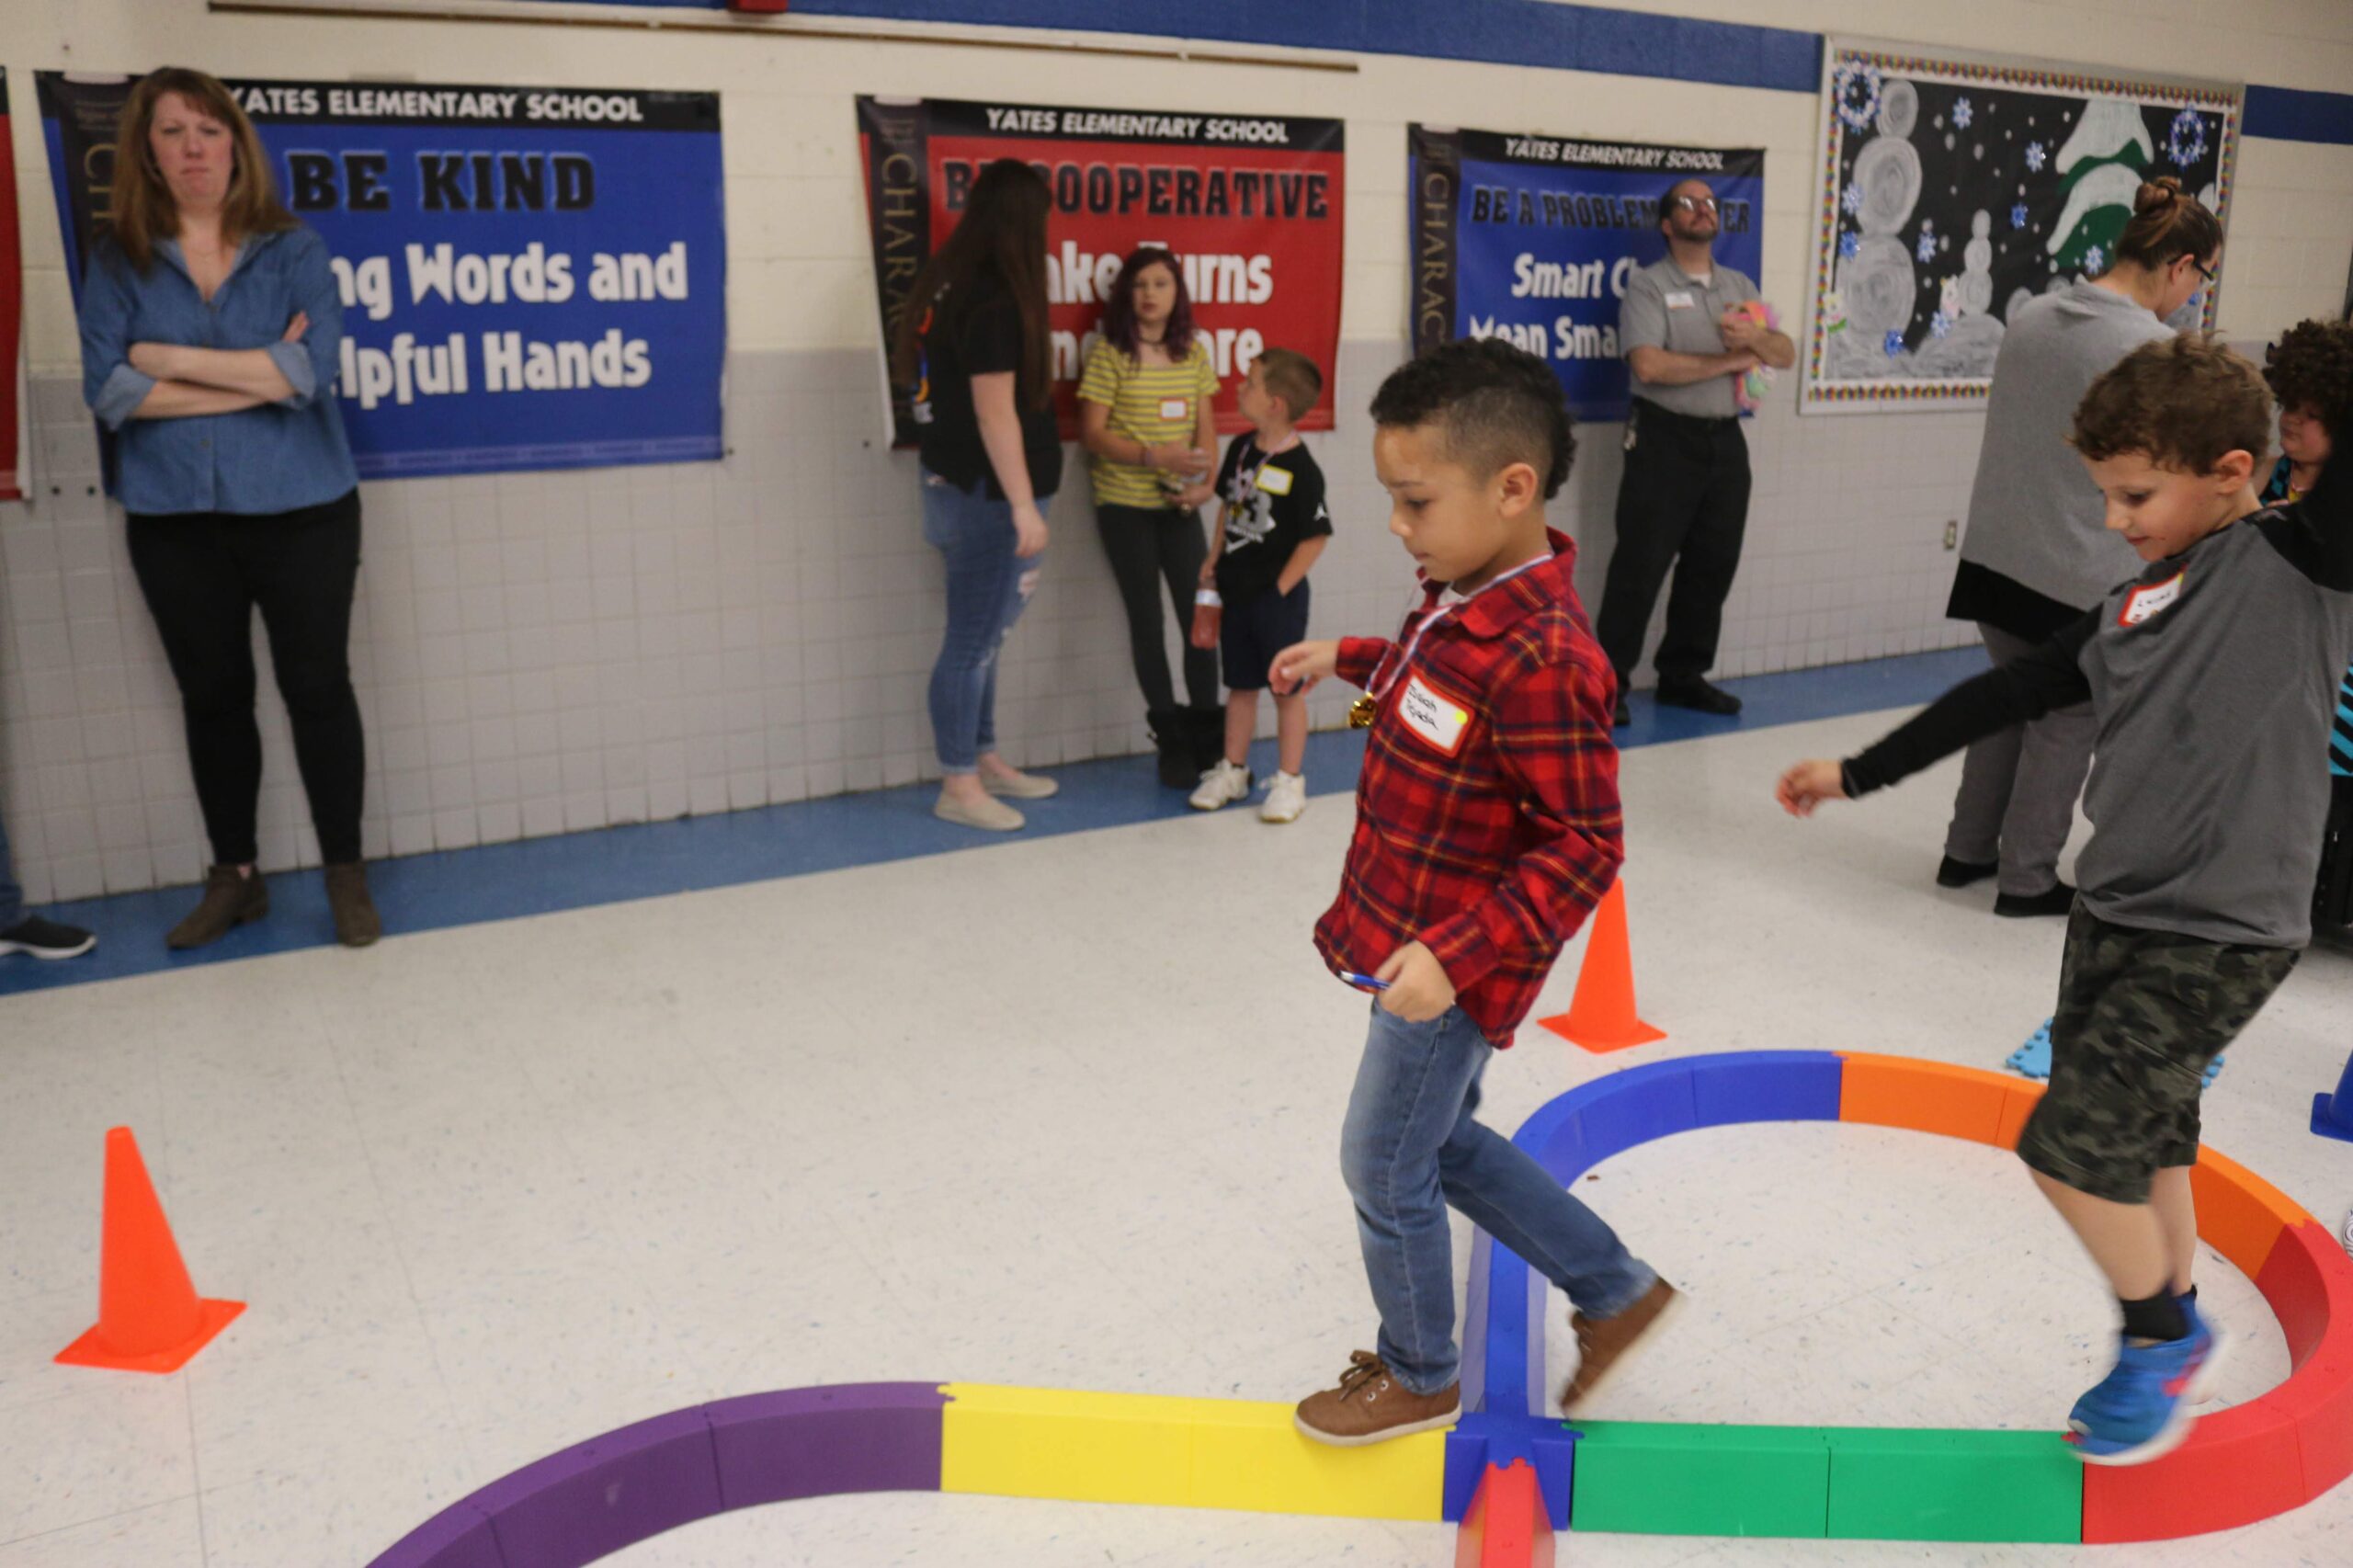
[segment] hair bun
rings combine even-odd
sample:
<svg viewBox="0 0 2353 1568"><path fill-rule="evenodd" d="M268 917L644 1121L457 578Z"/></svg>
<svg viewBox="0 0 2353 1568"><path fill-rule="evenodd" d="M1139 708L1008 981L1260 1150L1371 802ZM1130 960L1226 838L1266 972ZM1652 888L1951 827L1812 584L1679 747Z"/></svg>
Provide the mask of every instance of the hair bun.
<svg viewBox="0 0 2353 1568"><path fill-rule="evenodd" d="M2136 214L2152 212L2175 204L2182 199L2183 194L2178 177L2164 176L2143 183L2135 193L2134 209Z"/></svg>

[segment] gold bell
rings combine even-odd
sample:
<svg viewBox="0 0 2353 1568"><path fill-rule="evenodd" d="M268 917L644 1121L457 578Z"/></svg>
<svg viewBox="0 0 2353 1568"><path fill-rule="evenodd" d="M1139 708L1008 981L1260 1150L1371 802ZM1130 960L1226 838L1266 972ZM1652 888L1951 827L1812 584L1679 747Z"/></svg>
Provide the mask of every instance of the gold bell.
<svg viewBox="0 0 2353 1568"><path fill-rule="evenodd" d="M1378 711L1378 704L1375 699L1368 694L1358 698L1348 710L1347 720L1349 727L1353 729L1367 729L1372 725Z"/></svg>

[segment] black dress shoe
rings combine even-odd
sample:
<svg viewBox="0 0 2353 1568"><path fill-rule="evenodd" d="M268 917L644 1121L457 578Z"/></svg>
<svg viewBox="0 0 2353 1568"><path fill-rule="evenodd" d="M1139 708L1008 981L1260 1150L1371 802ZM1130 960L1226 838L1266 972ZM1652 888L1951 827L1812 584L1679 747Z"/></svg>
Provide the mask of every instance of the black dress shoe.
<svg viewBox="0 0 2353 1568"><path fill-rule="evenodd" d="M1994 912L2000 916L2014 918L2070 915L2077 890L2061 881L2044 893L2035 895L1998 894Z"/></svg>
<svg viewBox="0 0 2353 1568"><path fill-rule="evenodd" d="M1627 699L1621 695L1616 699L1613 710L1612 727L1622 727L1631 724L1631 710Z"/></svg>
<svg viewBox="0 0 2353 1568"><path fill-rule="evenodd" d="M1936 875L1936 884L1941 887L1954 889L1968 887L1996 873L1998 862L1978 863L1962 861L1948 855L1943 858Z"/></svg>
<svg viewBox="0 0 2353 1568"><path fill-rule="evenodd" d="M1737 715L1743 709L1741 699L1699 677L1671 681L1661 681L1654 694L1658 702L1722 716Z"/></svg>

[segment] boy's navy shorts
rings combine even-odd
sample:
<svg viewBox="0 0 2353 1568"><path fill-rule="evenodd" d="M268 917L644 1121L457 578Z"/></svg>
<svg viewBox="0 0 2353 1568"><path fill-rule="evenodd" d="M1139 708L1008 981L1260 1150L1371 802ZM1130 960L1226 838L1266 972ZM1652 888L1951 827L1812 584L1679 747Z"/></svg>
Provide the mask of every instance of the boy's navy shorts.
<svg viewBox="0 0 2353 1568"><path fill-rule="evenodd" d="M1310 585L1304 578L1286 596L1270 587L1243 602L1226 602L1222 620L1221 639L1224 682L1231 690L1251 691L1267 688L1270 665L1282 649L1305 639L1309 623Z"/></svg>

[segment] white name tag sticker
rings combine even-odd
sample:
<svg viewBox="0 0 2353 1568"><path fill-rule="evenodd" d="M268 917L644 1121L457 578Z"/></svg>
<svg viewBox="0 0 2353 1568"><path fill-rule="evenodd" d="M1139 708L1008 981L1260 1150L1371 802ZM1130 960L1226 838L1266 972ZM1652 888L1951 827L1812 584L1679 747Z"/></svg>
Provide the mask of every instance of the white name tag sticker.
<svg viewBox="0 0 2353 1568"><path fill-rule="evenodd" d="M1160 416L1166 420L1180 420L1188 417L1190 406L1188 400L1182 398L1163 399L1160 407Z"/></svg>
<svg viewBox="0 0 2353 1568"><path fill-rule="evenodd" d="M1696 308L1693 295L1687 290L1665 291L1664 297L1665 302L1669 309L1686 309Z"/></svg>
<svg viewBox="0 0 2353 1568"><path fill-rule="evenodd" d="M1259 473L1256 487L1267 494L1275 495L1289 495L1293 490L1294 474L1287 469L1269 465Z"/></svg>
<svg viewBox="0 0 2353 1568"><path fill-rule="evenodd" d="M2181 595L2185 574L2177 573L2175 576L2164 582L2138 588L2128 596L2119 620L2120 626L2130 627L2143 624L2174 604Z"/></svg>
<svg viewBox="0 0 2353 1568"><path fill-rule="evenodd" d="M1395 711L1404 724L1449 756L1456 755L1472 714L1454 701L1429 687L1417 676L1410 678L1400 696Z"/></svg>

